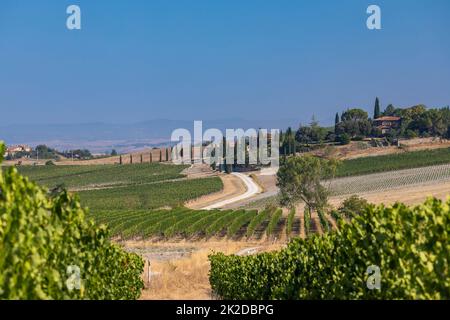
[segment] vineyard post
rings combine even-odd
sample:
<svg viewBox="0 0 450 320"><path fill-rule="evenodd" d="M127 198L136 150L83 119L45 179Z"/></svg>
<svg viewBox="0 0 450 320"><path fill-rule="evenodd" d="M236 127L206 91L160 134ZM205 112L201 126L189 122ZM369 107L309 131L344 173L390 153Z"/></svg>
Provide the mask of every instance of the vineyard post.
<svg viewBox="0 0 450 320"><path fill-rule="evenodd" d="M133 162L132 154L130 154L130 164L134 163Z"/></svg>
<svg viewBox="0 0 450 320"><path fill-rule="evenodd" d="M144 155L140 154L140 163L143 163L143 156Z"/></svg>
<svg viewBox="0 0 450 320"><path fill-rule="evenodd" d="M119 160L119 164L122 165L122 155L120 155Z"/></svg>
<svg viewBox="0 0 450 320"><path fill-rule="evenodd" d="M154 162L152 160L152 152L150 149L150 155L149 153L150 157L149 160L150 158L150 163Z"/></svg>
<svg viewBox="0 0 450 320"><path fill-rule="evenodd" d="M162 149L160 149L160 153L159 162L162 162Z"/></svg>

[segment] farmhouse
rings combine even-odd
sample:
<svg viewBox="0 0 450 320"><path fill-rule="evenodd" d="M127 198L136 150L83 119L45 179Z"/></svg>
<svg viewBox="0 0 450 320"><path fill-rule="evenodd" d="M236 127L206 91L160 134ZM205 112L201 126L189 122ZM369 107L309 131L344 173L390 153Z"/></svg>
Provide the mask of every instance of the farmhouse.
<svg viewBox="0 0 450 320"><path fill-rule="evenodd" d="M32 151L32 148L26 145L13 145L15 146L10 146L6 148L5 156L14 156L15 154L20 152L29 153Z"/></svg>
<svg viewBox="0 0 450 320"><path fill-rule="evenodd" d="M401 122L401 118L396 116L384 116L373 120L373 122L376 128L380 130L382 134L386 134L390 132L394 129L396 129L400 127Z"/></svg>

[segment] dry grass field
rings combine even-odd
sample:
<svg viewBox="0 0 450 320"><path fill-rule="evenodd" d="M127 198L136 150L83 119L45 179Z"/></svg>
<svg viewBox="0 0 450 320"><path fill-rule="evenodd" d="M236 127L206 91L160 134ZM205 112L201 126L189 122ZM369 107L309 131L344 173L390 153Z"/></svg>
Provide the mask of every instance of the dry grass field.
<svg viewBox="0 0 450 320"><path fill-rule="evenodd" d="M143 277L146 285L142 293L141 299L148 300L163 299L161 300L184 299L193 300L214 299L211 290L208 277L209 269L208 255L213 252L222 252L228 254L245 254L247 249L253 252L262 252L278 250L284 246L283 243L273 243L265 241L253 242L241 241L243 242L216 240L213 239L209 241L189 242L129 242L123 243L129 251L139 252L146 260L146 264ZM150 276L149 278L148 262L150 260Z"/></svg>

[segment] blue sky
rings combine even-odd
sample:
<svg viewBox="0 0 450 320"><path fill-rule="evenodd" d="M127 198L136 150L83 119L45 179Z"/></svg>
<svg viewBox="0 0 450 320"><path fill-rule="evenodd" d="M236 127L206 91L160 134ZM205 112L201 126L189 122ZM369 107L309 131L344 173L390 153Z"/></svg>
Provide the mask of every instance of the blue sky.
<svg viewBox="0 0 450 320"><path fill-rule="evenodd" d="M54 0L2 0L0 6L0 125L20 123L62 123L99 122L126 123L157 118L176 119L219 119L223 118L294 119L299 122L308 123L313 113L324 124L333 123L335 112L350 107L362 107L371 111L375 96L379 96L384 108L389 102L402 107L423 102L429 107L450 105L450 0L347 1L223 0L95 0L70 1ZM82 31L66 30L66 7L71 4L80 5L82 12ZM371 4L380 5L382 12L382 31L371 31L366 28L366 8Z"/></svg>

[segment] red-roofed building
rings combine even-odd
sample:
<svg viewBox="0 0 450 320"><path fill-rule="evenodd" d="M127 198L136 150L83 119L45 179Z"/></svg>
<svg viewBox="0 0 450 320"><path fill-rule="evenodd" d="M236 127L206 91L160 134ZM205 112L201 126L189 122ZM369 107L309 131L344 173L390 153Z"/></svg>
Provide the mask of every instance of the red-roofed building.
<svg viewBox="0 0 450 320"><path fill-rule="evenodd" d="M26 153L30 153L32 150L32 148L26 145L16 145L14 146L10 146L6 148L5 156L8 155L13 156L17 153L23 152Z"/></svg>
<svg viewBox="0 0 450 320"><path fill-rule="evenodd" d="M396 116L384 116L373 120L373 122L376 128L380 130L382 134L386 134L390 132L394 129L398 129L400 127L401 123L401 118Z"/></svg>

